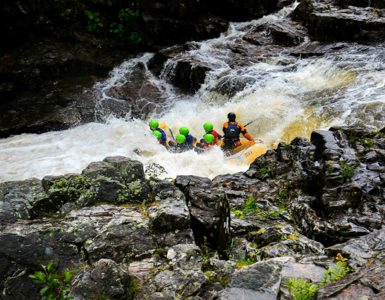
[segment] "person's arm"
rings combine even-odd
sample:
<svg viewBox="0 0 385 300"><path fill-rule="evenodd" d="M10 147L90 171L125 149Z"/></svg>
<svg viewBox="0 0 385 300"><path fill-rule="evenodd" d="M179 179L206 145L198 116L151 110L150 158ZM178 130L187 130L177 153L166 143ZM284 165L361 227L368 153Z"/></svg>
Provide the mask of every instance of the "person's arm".
<svg viewBox="0 0 385 300"><path fill-rule="evenodd" d="M254 139L247 131L246 127L242 124L238 123L238 125L240 128L240 130L242 134L246 139L250 141L254 141Z"/></svg>

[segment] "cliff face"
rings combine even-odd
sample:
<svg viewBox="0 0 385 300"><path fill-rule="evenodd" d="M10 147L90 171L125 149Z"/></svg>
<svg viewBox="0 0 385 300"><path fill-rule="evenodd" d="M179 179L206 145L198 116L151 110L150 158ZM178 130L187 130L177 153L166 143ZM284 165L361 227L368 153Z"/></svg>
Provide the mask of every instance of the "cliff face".
<svg viewBox="0 0 385 300"><path fill-rule="evenodd" d="M38 291L27 276L40 269L40 264L55 263L55 273L69 268L74 276L71 285L71 293L77 299L93 299L99 297L120 299L160 299L196 297L200 299L227 299L247 294L250 299L288 299L287 281L291 277L301 277L316 283L322 281L326 269L333 265L333 258L338 252L346 259L351 272L336 284L331 283L322 287L318 292L324 298L346 295L357 290L362 296L380 297L383 284L384 235L385 131L373 132L350 128L333 128L328 131L313 132L311 141L297 137L291 144L281 144L255 161L245 173L219 176L212 180L193 176L178 176L174 182L146 178L141 163L122 157L109 157L100 162L91 163L82 173L0 184L0 262L0 286L5 299L38 299Z"/></svg>

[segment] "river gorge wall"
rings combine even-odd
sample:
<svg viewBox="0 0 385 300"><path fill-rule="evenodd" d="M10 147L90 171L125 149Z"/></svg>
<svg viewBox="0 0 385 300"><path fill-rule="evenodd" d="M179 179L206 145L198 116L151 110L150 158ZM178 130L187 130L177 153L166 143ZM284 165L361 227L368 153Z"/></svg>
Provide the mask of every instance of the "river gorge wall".
<svg viewBox="0 0 385 300"><path fill-rule="evenodd" d="M196 45L188 43L176 49L164 50L166 46L216 37L227 30L230 21L244 21L260 17L293 4L289 1L259 1L236 3L232 1L218 3L213 1L184 1L176 2L156 1L124 2L116 1L55 1L48 3L28 1L2 1L0 14L5 35L0 49L0 138L22 133L38 133L69 128L92 121L100 121L94 109L99 96L95 92L94 85L105 78L110 70L123 60L145 51L160 51L147 67L156 78L160 77L165 61L182 52L192 51ZM244 65L256 60L263 61L281 53L299 57L320 56L343 47L338 42L378 43L384 41L384 16L383 4L380 0L358 5L355 1L302 1L288 18L267 23L263 26L251 27L247 35L238 41L239 45L230 46L234 58L230 65L237 66ZM168 82L182 94L194 94L202 85L212 69L205 63L194 60L178 61L178 67ZM132 106L144 106L141 93L143 85L147 85L145 97L162 101L162 97L146 76L139 72L134 81L120 97L122 103L114 114L120 117L131 112ZM135 112L131 117L147 118L151 111ZM217 92L224 96L234 93L225 86ZM247 82L232 83L245 86Z"/></svg>

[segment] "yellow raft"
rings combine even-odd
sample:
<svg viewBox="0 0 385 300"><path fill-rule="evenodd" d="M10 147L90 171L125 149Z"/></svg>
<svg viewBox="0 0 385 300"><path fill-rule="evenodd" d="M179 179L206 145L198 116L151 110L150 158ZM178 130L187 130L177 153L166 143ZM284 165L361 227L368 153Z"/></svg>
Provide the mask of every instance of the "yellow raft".
<svg viewBox="0 0 385 300"><path fill-rule="evenodd" d="M251 164L255 159L264 154L268 150L266 146L262 142L258 142L246 140L241 140L241 145L232 150L230 155L226 158L226 161L228 161L232 163L241 164Z"/></svg>

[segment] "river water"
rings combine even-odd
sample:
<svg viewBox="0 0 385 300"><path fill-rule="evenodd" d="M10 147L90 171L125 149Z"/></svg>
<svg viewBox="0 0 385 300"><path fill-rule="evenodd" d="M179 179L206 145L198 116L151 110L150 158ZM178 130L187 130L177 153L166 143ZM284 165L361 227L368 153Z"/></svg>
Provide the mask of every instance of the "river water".
<svg viewBox="0 0 385 300"><path fill-rule="evenodd" d="M148 72L151 82L162 90L163 103L157 106L158 100L154 99L155 110L141 119L132 119L129 110L124 118L117 118L110 115L104 104L123 101L107 95L109 89L123 84L137 62L147 62L153 54L148 53L140 57L124 62L113 70L108 79L95 85L98 96L97 119L103 122L85 124L68 130L38 134L24 134L0 140L0 181L20 180L32 177L42 178L46 175L58 175L81 172L90 162L101 160L107 156L122 155L141 161L149 172L154 169L154 164L160 165L154 170L163 177L173 178L177 175L187 174L210 177L247 170L248 165L238 165L228 162L219 149L199 155L192 151L179 154L171 154L156 142L149 132L147 124L150 117L158 118L162 122L166 122L174 133L182 126L188 126L192 134L199 137L203 135L202 123L210 120L219 132L228 112L235 112L239 121L245 123L255 120L247 129L255 137L263 140L271 149L281 141L289 142L296 136L310 137L311 131L337 125L351 125L366 126L374 130L385 127L385 47L350 44L338 51L319 57L304 58L291 56L284 51L267 54L264 59L252 59L238 64L231 59L231 50L250 26L285 18L292 8L287 8L276 14L246 23L233 23L221 37L197 43L195 49L181 54L206 63L213 71L209 72L201 89L194 95L187 96L179 93L166 80L175 62L169 61L163 71L161 78L156 78ZM243 84L231 93L222 93L224 84L228 88L238 81Z"/></svg>

